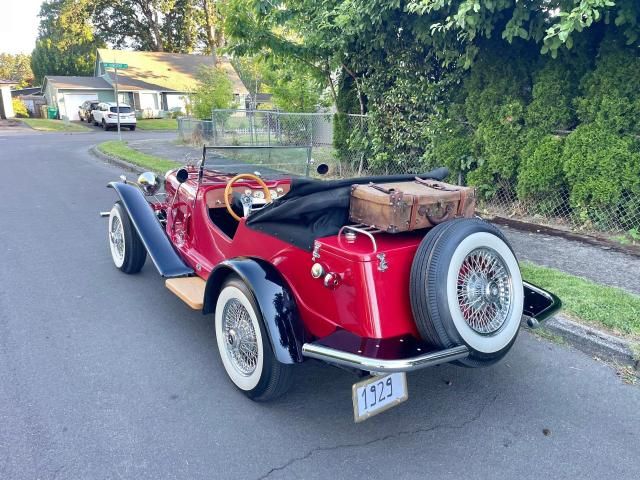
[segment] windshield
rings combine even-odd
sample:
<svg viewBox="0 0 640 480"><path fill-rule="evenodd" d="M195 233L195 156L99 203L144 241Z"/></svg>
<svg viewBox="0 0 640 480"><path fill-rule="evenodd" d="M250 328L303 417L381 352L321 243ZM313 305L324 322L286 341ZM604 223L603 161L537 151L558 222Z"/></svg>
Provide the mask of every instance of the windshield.
<svg viewBox="0 0 640 480"><path fill-rule="evenodd" d="M120 109L120 113L131 113L132 111L131 107L125 106L120 106L119 109ZM118 107L110 107L110 111L116 113Z"/></svg>
<svg viewBox="0 0 640 480"><path fill-rule="evenodd" d="M203 151L204 165L205 169L221 171L228 174L241 173L253 173L257 171L265 178L275 178L285 176L315 176L316 168L310 147L290 146L225 146L223 147L205 147Z"/></svg>

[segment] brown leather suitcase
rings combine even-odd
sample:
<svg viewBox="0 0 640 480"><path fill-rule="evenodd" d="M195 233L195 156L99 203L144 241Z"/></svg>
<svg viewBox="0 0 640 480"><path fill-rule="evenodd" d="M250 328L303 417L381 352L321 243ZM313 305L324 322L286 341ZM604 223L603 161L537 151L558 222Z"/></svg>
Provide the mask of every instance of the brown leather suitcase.
<svg viewBox="0 0 640 480"><path fill-rule="evenodd" d="M350 204L350 221L368 225L390 233L394 233L432 227L440 223L459 217L472 217L475 211L476 199L475 188L463 187L432 180L417 178L413 181L362 185L352 185Z"/></svg>

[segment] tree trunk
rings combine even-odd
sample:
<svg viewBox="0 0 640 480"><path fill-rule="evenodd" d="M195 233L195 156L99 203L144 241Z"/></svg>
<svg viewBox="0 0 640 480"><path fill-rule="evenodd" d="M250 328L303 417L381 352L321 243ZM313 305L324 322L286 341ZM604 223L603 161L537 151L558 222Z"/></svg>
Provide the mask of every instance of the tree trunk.
<svg viewBox="0 0 640 480"><path fill-rule="evenodd" d="M207 39L207 43L210 53L214 60L214 65L217 64L217 37L215 25L216 24L215 11L215 0L203 0L203 8L205 15L205 28Z"/></svg>

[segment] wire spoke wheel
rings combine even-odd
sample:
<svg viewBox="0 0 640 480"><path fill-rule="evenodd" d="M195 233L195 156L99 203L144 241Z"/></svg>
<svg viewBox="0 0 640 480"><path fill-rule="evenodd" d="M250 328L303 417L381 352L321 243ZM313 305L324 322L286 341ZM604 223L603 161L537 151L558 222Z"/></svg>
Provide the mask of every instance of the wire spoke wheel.
<svg viewBox="0 0 640 480"><path fill-rule="evenodd" d="M244 376L249 376L255 371L258 359L258 344L255 330L249 314L243 305L236 299L230 299L224 307L223 316L223 330L225 350L233 366L238 372Z"/></svg>
<svg viewBox="0 0 640 480"><path fill-rule="evenodd" d="M474 331L482 335L492 335L500 330L509 316L512 303L512 281L508 268L500 255L494 250L488 247L482 247L469 252L464 259L458 273L457 290L457 297L459 306L465 321Z"/></svg>
<svg viewBox="0 0 640 480"><path fill-rule="evenodd" d="M109 235L111 250L116 263L121 265L124 261L125 249L124 231L122 223L119 216L115 216L112 218Z"/></svg>

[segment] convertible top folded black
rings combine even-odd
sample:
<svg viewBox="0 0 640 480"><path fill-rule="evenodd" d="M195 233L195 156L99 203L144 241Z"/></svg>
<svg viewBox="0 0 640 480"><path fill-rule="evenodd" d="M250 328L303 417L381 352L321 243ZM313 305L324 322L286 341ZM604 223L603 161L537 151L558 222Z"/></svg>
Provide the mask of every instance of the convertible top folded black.
<svg viewBox="0 0 640 480"><path fill-rule="evenodd" d="M296 178L292 179L290 192L284 197L275 201L259 211L253 213L246 222L249 227L281 239L298 247L312 251L314 239L337 234L342 226L349 223L349 209L351 186L355 184L383 183L413 180L415 177L442 180L448 175L448 169L443 167L427 173L418 175L375 176L326 181L304 178Z"/></svg>

